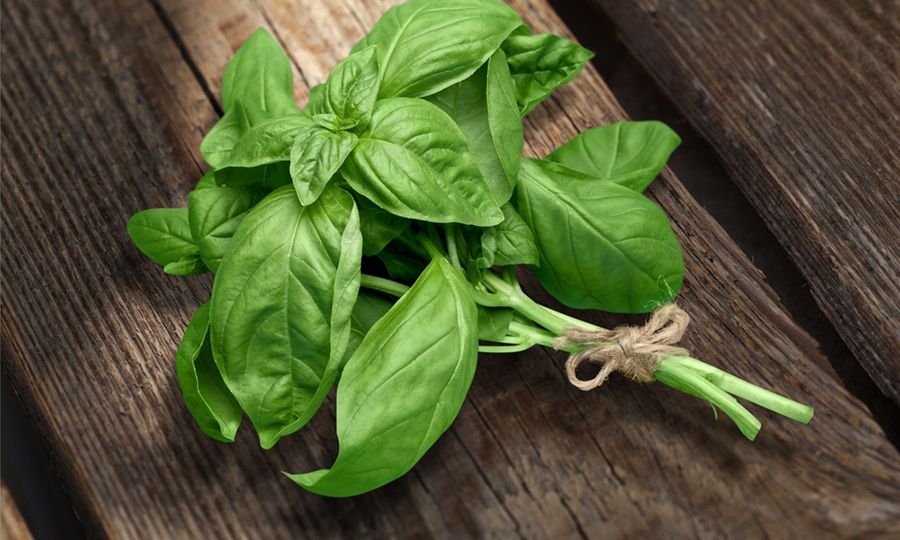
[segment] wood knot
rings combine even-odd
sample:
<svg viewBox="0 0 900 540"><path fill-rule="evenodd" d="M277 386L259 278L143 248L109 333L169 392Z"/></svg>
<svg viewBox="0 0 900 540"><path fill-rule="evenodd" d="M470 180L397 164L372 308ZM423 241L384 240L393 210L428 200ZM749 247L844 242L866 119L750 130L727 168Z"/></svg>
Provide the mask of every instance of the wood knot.
<svg viewBox="0 0 900 540"><path fill-rule="evenodd" d="M656 310L644 326L622 326L609 330L588 330L576 327L567 327L562 334L554 340L554 347L558 349L582 345L595 345L571 354L566 363L567 376L572 385L584 391L592 390L603 383L614 370L638 382L653 382L655 370L661 358L668 356L689 356L689 351L675 345L682 337L690 321L690 316L674 303L669 303ZM576 372L578 366L586 360L603 364L601 371L591 380L578 379Z"/></svg>

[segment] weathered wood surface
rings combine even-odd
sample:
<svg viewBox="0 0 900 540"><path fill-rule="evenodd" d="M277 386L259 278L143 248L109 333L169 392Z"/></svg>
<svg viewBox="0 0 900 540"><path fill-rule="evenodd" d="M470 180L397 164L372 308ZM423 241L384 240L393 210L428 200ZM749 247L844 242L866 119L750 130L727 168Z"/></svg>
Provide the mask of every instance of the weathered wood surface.
<svg viewBox="0 0 900 540"><path fill-rule="evenodd" d="M900 405L900 143L900 2L814 0L798 2L771 0L681 2L664 0L587 0L607 12L622 40L643 63L680 110L714 146L733 177L808 280L815 299L868 373L884 392Z"/></svg>
<svg viewBox="0 0 900 540"><path fill-rule="evenodd" d="M33 536L27 526L17 505L5 483L0 483L0 537L4 540L32 540Z"/></svg>
<svg viewBox="0 0 900 540"><path fill-rule="evenodd" d="M189 316L208 296L212 279L169 277L140 254L125 235L126 218L142 208L182 204L204 166L196 147L218 117L213 102L226 61L257 25L269 27L295 59L298 100L319 81L387 7L375 1L191 2L132 0L9 0L2 3L2 154L3 308L0 320L9 376L39 424L90 533L99 538L464 538L473 537L574 538L701 538L896 537L900 532L900 458L863 406L843 389L810 338L787 317L757 270L667 171L649 192L670 215L684 247L688 272L681 302L695 319L686 344L698 357L816 407L816 416L808 427L758 411L765 425L755 443L745 440L727 417L715 422L707 404L661 386L640 386L617 377L595 393L583 393L566 385L560 354L538 349L510 357L485 355L458 420L410 474L370 495L338 500L311 496L278 473L328 467L337 451L331 398L308 427L264 452L246 425L232 446L210 440L197 429L180 400L172 359ZM590 69L528 117L526 153L540 156L584 128L621 119L624 115L596 73ZM543 1L512 2L537 31L568 33ZM541 301L550 301L530 280L527 287Z"/></svg>

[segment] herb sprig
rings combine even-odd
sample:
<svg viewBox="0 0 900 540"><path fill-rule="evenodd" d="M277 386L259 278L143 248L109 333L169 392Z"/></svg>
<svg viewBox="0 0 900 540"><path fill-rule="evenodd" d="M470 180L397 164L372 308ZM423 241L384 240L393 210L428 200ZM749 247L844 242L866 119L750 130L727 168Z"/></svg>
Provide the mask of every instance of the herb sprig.
<svg viewBox="0 0 900 540"><path fill-rule="evenodd" d="M682 285L684 265L679 244L665 214L641 193L660 171L681 139L659 122L625 122L587 130L542 159L523 158L522 117L582 69L593 53L553 34L533 35L514 10L495 0L415 0L392 8L332 71L324 84L312 87L308 105L301 111L293 99L289 58L265 30L257 29L228 64L221 86L224 115L202 142L201 152L212 168L189 195L189 208L145 210L132 217L127 229L136 246L170 274L216 273L211 298L192 318L175 358L185 402L203 431L217 440L232 441L245 413L250 418L265 449L304 426L337 383L337 431L341 449L332 468L288 477L312 492L330 496L348 496L370 491L405 474L455 419L473 378L479 352L517 352L538 344L601 360L609 343L558 341L575 331L618 336L533 302L520 288L514 265L528 265L548 292L567 306L621 313L647 313L671 301ZM731 396L738 396L805 423L813 410L681 354L652 357L649 377L706 400L733 418L745 436L753 440L761 424Z"/></svg>

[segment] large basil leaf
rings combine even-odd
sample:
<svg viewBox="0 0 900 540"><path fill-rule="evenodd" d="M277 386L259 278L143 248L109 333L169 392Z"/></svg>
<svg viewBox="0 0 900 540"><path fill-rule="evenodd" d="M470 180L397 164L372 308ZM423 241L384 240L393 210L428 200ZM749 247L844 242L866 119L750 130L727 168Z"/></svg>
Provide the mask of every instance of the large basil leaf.
<svg viewBox="0 0 900 540"><path fill-rule="evenodd" d="M296 192L302 204L309 205L316 200L358 142L357 135L348 131L334 131L316 126L297 137L291 151L290 172Z"/></svg>
<svg viewBox="0 0 900 540"><path fill-rule="evenodd" d="M223 110L228 112L237 100L237 95L243 95L264 110L276 116L298 113L299 110L293 97L293 77L290 60L269 32L263 28L258 28L238 50L229 62L224 73L222 83L222 100Z"/></svg>
<svg viewBox="0 0 900 540"><path fill-rule="evenodd" d="M556 88L569 82L583 69L586 63L594 54L581 46L553 34L512 35L501 45L508 58L509 67L515 86L515 95L520 108L520 115L524 117Z"/></svg>
<svg viewBox="0 0 900 540"><path fill-rule="evenodd" d="M684 271L681 249L664 212L641 194L617 184L589 178L565 176L535 160L523 159L517 189L517 208L534 233L540 256L540 266L533 271L544 287L561 302L576 308L590 308L622 313L641 313L649 311L670 300L680 289Z"/></svg>
<svg viewBox="0 0 900 540"><path fill-rule="evenodd" d="M248 212L269 193L268 189L256 187L215 187L211 189L199 189L189 194L189 219L192 238L198 246L201 259L211 271L216 272L236 230Z"/></svg>
<svg viewBox="0 0 900 540"><path fill-rule="evenodd" d="M375 489L405 474L450 425L459 411L474 375L478 348L477 309L465 281L443 257L438 256L429 265L411 289L373 326L345 367L337 391L337 431L340 444L339 455L331 468L308 473L288 476L306 489L322 495L337 497L352 496Z"/></svg>
<svg viewBox="0 0 900 540"><path fill-rule="evenodd" d="M639 192L643 191L659 174L671 154L681 143L680 137L665 124L655 121L621 122L587 130L552 152L545 159L595 177L606 179Z"/></svg>
<svg viewBox="0 0 900 540"><path fill-rule="evenodd" d="M536 246L534 234L529 226L516 211L511 202L502 206L505 220L495 227L496 231L496 242L497 246L493 264L500 266L507 266L520 264L539 265L539 254Z"/></svg>
<svg viewBox="0 0 900 540"><path fill-rule="evenodd" d="M209 319L210 303L205 303L195 313L186 329L175 358L177 378L181 387L185 403L201 429L213 439L231 443L241 422L243 411L225 384L213 357L209 337Z"/></svg>
<svg viewBox="0 0 900 540"><path fill-rule="evenodd" d="M200 259L200 253L197 245L192 239L187 208L157 208L142 211L132 216L127 225L127 232L138 249L156 263L164 267L166 273L178 275L198 275L208 271Z"/></svg>
<svg viewBox="0 0 900 540"><path fill-rule="evenodd" d="M480 171L464 135L449 116L433 104L420 99L392 98L376 102L371 122L340 171L353 189L388 211L404 217L442 223L453 222L483 226L495 225L503 219L502 213Z"/></svg>
<svg viewBox="0 0 900 540"><path fill-rule="evenodd" d="M410 226L410 220L393 214L379 207L364 197L358 196L356 200L360 214L360 228L363 240L363 254L367 256L373 256L379 253L392 241L402 234Z"/></svg>
<svg viewBox="0 0 900 540"><path fill-rule="evenodd" d="M379 98L396 97L422 97L439 91L468 77L495 52L506 37L524 23L514 10L495 0L415 0L389 8L371 30L353 49L351 53L360 51L371 46L377 46L380 81Z"/></svg>
<svg viewBox="0 0 900 540"><path fill-rule="evenodd" d="M454 120L464 134L497 203L502 205L510 199L514 187L523 148L523 131L505 57L502 51L497 51L485 65L468 78L426 99L434 104Z"/></svg>
<svg viewBox="0 0 900 540"><path fill-rule="evenodd" d="M331 185L313 205L302 207L292 187L286 186L271 193L246 216L235 234L222 262L213 287L211 320L213 350L224 380L256 427L262 447L269 448L282 436L297 430L314 414L335 379L349 339L351 313L356 300L360 278L361 242L357 209L350 193Z"/></svg>

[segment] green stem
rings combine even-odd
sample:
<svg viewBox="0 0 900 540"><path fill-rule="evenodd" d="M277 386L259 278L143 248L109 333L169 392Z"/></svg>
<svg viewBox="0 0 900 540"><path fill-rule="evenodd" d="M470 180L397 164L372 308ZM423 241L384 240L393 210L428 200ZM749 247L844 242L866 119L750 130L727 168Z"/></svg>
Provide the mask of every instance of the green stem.
<svg viewBox="0 0 900 540"><path fill-rule="evenodd" d="M401 297L411 288L403 284L387 279L362 273L360 282L360 286L385 293L394 296Z"/></svg>
<svg viewBox="0 0 900 540"><path fill-rule="evenodd" d="M523 342L523 343L511 345L505 345L497 346L485 345L479 346L479 352L490 353L515 353L523 351L532 347L536 344L532 342Z"/></svg>
<svg viewBox="0 0 900 540"><path fill-rule="evenodd" d="M517 287L511 284L490 271L485 273L484 283L494 290L500 304L513 309L537 323L556 335L561 335L567 326L577 326L593 330L603 330L601 328L568 316L536 303Z"/></svg>
<svg viewBox="0 0 900 540"><path fill-rule="evenodd" d="M810 421L814 413L812 408L759 387L703 362L690 357L666 357L661 359L657 372L661 369L665 371L672 365L681 366L693 371L720 389L733 395L744 399L777 413L805 424Z"/></svg>
<svg viewBox="0 0 900 540"><path fill-rule="evenodd" d="M459 271L464 274L462 271L462 267L460 263L456 241L456 223L447 223L444 230L448 253L451 264Z"/></svg>

